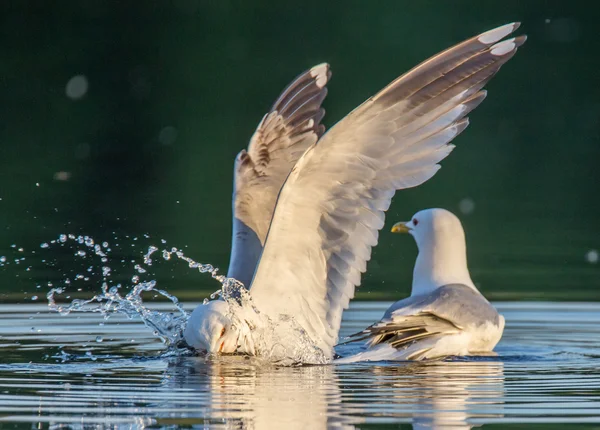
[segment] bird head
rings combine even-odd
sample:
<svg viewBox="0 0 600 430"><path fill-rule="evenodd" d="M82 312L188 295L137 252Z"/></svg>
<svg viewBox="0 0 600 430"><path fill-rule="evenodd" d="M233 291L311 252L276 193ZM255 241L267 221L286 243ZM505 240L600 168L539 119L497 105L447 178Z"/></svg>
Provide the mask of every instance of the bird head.
<svg viewBox="0 0 600 430"><path fill-rule="evenodd" d="M460 220L452 213L444 209L434 208L422 210L413 215L410 221L396 223L392 228L392 233L407 233L413 236L420 250L427 247L434 246L441 241L449 240L454 241L464 242L464 232Z"/></svg>
<svg viewBox="0 0 600 430"><path fill-rule="evenodd" d="M210 353L234 353L237 348L237 331L232 325L231 319L228 315L229 309L227 302L223 300L213 300L206 304L197 307L188 320L184 333L184 338L188 344L196 349L206 351Z"/></svg>

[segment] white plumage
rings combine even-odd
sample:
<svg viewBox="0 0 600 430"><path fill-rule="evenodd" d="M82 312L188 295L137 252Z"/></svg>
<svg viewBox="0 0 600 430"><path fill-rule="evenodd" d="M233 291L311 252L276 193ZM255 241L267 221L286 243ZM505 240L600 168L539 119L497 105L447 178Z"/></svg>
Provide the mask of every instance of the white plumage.
<svg viewBox="0 0 600 430"><path fill-rule="evenodd" d="M519 24L509 24L470 39L431 58L396 80L345 117L317 142L310 145L293 167L279 194L254 278L250 284L250 300L258 318L248 317L245 321L255 328L265 318L276 326L291 317L300 333L311 341L325 358L331 358L337 339L342 313L352 297L378 238L378 231L384 226L384 215L396 190L417 186L432 177L440 167L438 163L453 150L450 141L468 126L466 115L486 97L482 88L525 40L524 36L503 41L499 40L516 29ZM266 354L259 348L249 352L240 347L232 351L221 348L211 349L209 345L220 345L210 340L192 343L193 331L208 330L208 336L219 336L219 332L201 323L215 312L210 305L193 313L184 336L192 346L215 352L240 352ZM261 205L262 216L272 210L273 181L264 206L258 188L247 187L248 198ZM324 92L326 66L318 66L308 73L317 89ZM295 336L278 337L278 346L288 353L296 350ZM264 227L258 225L266 220L261 218L259 223L244 222L260 240ZM318 135L322 128L309 131L301 146ZM235 242L232 262L244 259ZM291 157L276 169L279 174L292 165ZM278 139L289 140L285 132L280 132ZM243 213L234 202L237 218ZM259 174L253 180L260 184L260 173L255 169ZM252 156L254 137L248 153ZM322 116L314 115L316 125ZM259 130L266 129L263 119ZM275 143L274 147L292 147ZM238 334L239 346L244 343Z"/></svg>
<svg viewBox="0 0 600 430"><path fill-rule="evenodd" d="M411 234L416 241L419 251L414 270L411 296L392 305L385 313L383 319L351 337L351 341L366 340L367 351L337 361L341 363L368 360L419 360L454 355L490 353L501 338L504 327L504 319L476 288L470 276L467 264L465 235L459 219L449 211L442 209L428 209L416 213L409 222L397 223L391 231Z"/></svg>

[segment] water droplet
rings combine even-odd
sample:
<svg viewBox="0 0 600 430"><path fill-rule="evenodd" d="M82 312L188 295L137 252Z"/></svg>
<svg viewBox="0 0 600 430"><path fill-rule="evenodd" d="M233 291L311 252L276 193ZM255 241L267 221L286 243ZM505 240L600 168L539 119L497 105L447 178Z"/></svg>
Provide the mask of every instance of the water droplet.
<svg viewBox="0 0 600 430"><path fill-rule="evenodd" d="M463 198L459 203L459 209L462 213L466 215L470 214L474 211L475 207L475 204L473 200L469 198Z"/></svg>
<svg viewBox="0 0 600 430"><path fill-rule="evenodd" d="M103 340L102 336L97 336L95 340L97 340L95 341L99 343L103 342Z"/></svg>
<svg viewBox="0 0 600 430"><path fill-rule="evenodd" d="M108 242L107 243L106 241L102 243L102 247L107 248L108 248L109 245Z"/></svg>
<svg viewBox="0 0 600 430"><path fill-rule="evenodd" d="M0 263L5 263L7 260L8 259L4 256L0 256Z"/></svg>
<svg viewBox="0 0 600 430"><path fill-rule="evenodd" d="M77 100L82 98L86 94L88 90L88 81L86 76L82 75L76 75L69 79L66 85L65 90L67 97L73 100Z"/></svg>
<svg viewBox="0 0 600 430"><path fill-rule="evenodd" d="M131 279L132 283L137 284L139 282L140 278L138 275L134 275Z"/></svg>
<svg viewBox="0 0 600 430"><path fill-rule="evenodd" d="M59 240L62 244L63 243L67 241L67 235L64 234L60 234L59 236Z"/></svg>
<svg viewBox="0 0 600 430"><path fill-rule="evenodd" d="M70 179L71 175L71 173L66 171L59 171L54 173L53 178L56 181L67 181Z"/></svg>
<svg viewBox="0 0 600 430"><path fill-rule="evenodd" d="M595 249L590 249L586 254L585 258L587 262L591 264L595 264L599 262L600 260L600 253Z"/></svg>
<svg viewBox="0 0 600 430"><path fill-rule="evenodd" d="M35 296L35 295L31 297L31 300L34 301L38 300L38 296Z"/></svg>
<svg viewBox="0 0 600 430"><path fill-rule="evenodd" d="M48 248L49 246L49 244L47 243L42 243L40 246L40 248Z"/></svg>
<svg viewBox="0 0 600 430"><path fill-rule="evenodd" d="M91 238L87 236L84 237L84 242L86 246L91 247L95 246L94 245L94 240Z"/></svg>
<svg viewBox="0 0 600 430"><path fill-rule="evenodd" d="M173 144L176 140L178 134L177 129L171 126L167 126L160 130L158 138L159 142L164 145L169 145Z"/></svg>
<svg viewBox="0 0 600 430"><path fill-rule="evenodd" d="M86 256L86 252L82 250L80 250L76 252L76 255L80 257L84 257Z"/></svg>

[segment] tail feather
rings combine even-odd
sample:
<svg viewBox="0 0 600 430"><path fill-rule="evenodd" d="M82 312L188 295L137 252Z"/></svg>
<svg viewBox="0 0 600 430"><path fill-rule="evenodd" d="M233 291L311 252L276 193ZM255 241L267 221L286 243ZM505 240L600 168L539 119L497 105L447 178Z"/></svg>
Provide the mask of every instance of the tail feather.
<svg viewBox="0 0 600 430"><path fill-rule="evenodd" d="M448 320L428 312L422 312L416 315L402 316L382 321L368 327L363 331L350 335L347 341L342 344L362 341L366 341L367 346L371 348L377 345L385 343L397 349L409 348L413 344L417 343L421 344L424 340L433 338L437 339L441 336L460 333L462 328ZM424 351L417 350L414 354L421 355Z"/></svg>

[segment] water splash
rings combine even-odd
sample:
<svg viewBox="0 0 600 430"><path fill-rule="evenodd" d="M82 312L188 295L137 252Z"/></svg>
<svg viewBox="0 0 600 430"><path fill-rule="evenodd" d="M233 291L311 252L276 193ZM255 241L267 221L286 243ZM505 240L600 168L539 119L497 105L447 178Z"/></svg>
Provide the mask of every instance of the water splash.
<svg viewBox="0 0 600 430"><path fill-rule="evenodd" d="M177 344L181 339L182 333L189 316L180 303L178 298L157 287L157 280L142 281L140 275L148 274L148 267L153 265L153 254L159 251L165 261L169 261L173 258L187 262L189 267L203 273L208 273L223 285L221 289L212 294L211 299L217 296L230 297L232 291L243 285L236 280L218 274L218 269L209 264L202 264L186 256L183 251L174 247L161 250L152 244L143 256L143 263L135 263L133 269L135 274L131 278L131 285L127 286L120 283L115 284L111 283L111 248L109 242L97 243L92 237L70 234L59 234L58 239L40 244L42 248L48 249L57 244L62 246L69 242L84 249L75 249L73 255L77 258L98 258L100 263L97 268L93 264L88 267L87 271L94 274L99 267L102 278L101 291L88 299L75 299L65 304L57 302L60 296L67 294L72 283L70 278L65 278L61 286L55 287L49 281L48 286L52 287L47 294L49 308L63 315L68 315L73 312L88 312L99 313L106 319L119 312L131 319L139 317L146 326L168 346ZM143 301L142 294L152 292L166 298L174 304L175 312L168 313L149 309ZM75 281L90 281L89 277L79 273L74 276Z"/></svg>
<svg viewBox="0 0 600 430"><path fill-rule="evenodd" d="M292 365L302 363L324 364L330 361L316 345L305 331L292 316L281 315L273 319L262 313L253 305L252 297L241 282L220 274L218 269L209 264L202 264L185 255L181 249L165 246L166 241L161 240L161 246L151 245L136 259L130 259L114 253L113 249L123 249L115 236L115 243L99 242L88 236L63 233L53 240L41 243L39 248L51 253L56 246L69 251L70 258L82 263L84 267L68 274L62 271L62 281L45 283L49 288L47 295L49 309L65 316L75 312L100 313L107 321L112 315L122 314L131 319L138 318L169 347L166 351L180 355L186 352L178 348L189 316L177 297L158 287L156 279L147 279L153 275L151 268L156 261L184 261L190 269L208 274L222 286L203 301L205 305L214 298L224 300L229 306L229 316L233 327L250 334L261 360L282 365ZM173 305L173 312L153 310L143 301L143 294L151 293L169 300ZM87 299L71 299L72 289L82 292L83 288L77 288L83 283L100 285L100 291ZM119 265L131 263L129 275L121 279L123 272ZM56 260L41 260L54 269L60 268ZM97 337L95 342L102 342L102 337ZM137 238L125 237L136 242ZM117 274L121 283L116 282ZM22 260L16 259L15 264Z"/></svg>
<svg viewBox="0 0 600 430"><path fill-rule="evenodd" d="M260 361L286 366L305 364L326 364L331 361L315 343L308 334L292 316L282 314L274 318L262 313L255 307L249 291L240 284L235 284L232 289L235 293L224 298L228 306L227 316L231 321L231 328L239 334L238 345L244 342L243 336L251 336L251 343Z"/></svg>

